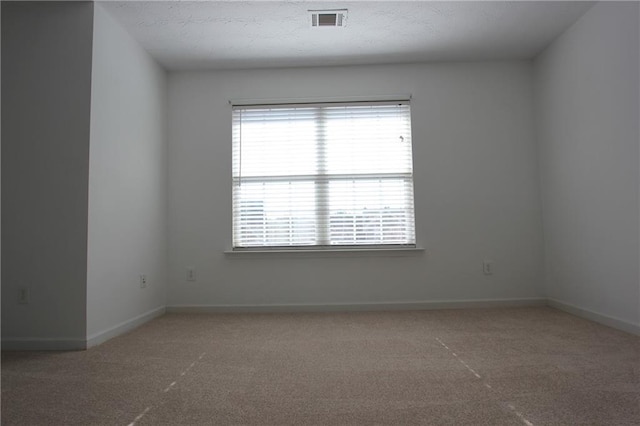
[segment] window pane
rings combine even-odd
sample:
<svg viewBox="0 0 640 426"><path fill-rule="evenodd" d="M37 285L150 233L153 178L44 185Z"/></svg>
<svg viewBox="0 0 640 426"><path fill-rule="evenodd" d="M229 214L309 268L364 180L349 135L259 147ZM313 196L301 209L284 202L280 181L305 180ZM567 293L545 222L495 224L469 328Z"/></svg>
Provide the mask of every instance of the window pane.
<svg viewBox="0 0 640 426"><path fill-rule="evenodd" d="M326 169L329 174L384 173L410 173L412 168L411 153L411 133L407 105L399 105L379 106L344 107L331 107L326 109L325 116Z"/></svg>
<svg viewBox="0 0 640 426"><path fill-rule="evenodd" d="M270 109L249 110L236 113L242 116L237 118L237 122L234 131L242 142L237 151L238 159L238 172L246 177L255 176L276 176L284 174L295 175L316 174L316 135L315 112L313 108L290 108L274 110Z"/></svg>
<svg viewBox="0 0 640 426"><path fill-rule="evenodd" d="M313 245L316 242L314 182L265 182L237 184L234 188L234 215L235 219L234 234L234 247Z"/></svg>
<svg viewBox="0 0 640 426"><path fill-rule="evenodd" d="M329 226L330 244L334 245L377 244L414 244L413 196L412 183L411 179L386 179L384 180L359 180L330 182L329 187Z"/></svg>

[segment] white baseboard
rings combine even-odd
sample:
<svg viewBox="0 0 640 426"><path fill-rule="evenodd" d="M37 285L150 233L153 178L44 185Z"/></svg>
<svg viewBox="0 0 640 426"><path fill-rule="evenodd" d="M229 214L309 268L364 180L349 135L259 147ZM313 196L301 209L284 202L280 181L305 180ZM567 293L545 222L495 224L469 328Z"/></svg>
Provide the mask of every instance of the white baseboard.
<svg viewBox="0 0 640 426"><path fill-rule="evenodd" d="M87 339L59 338L2 338L2 350L15 351L32 351L36 350L55 351L83 350L100 344L110 339L125 333L165 313L248 313L315 312L382 311L460 309L536 306L549 306L592 321L636 335L640 335L640 325L598 313L556 300L539 297L539 298L501 299L485 299L454 301L422 301L328 304L271 304L249 305L176 305L157 308L108 329L87 337Z"/></svg>
<svg viewBox="0 0 640 426"><path fill-rule="evenodd" d="M61 351L84 350L102 343L112 338L125 333L165 313L166 309L162 306L105 330L87 337L86 339L59 338L2 338L2 350L15 351Z"/></svg>
<svg viewBox="0 0 640 426"><path fill-rule="evenodd" d="M106 330L93 334L87 337L86 347L89 348L101 344L108 340L130 331L151 320L162 315L166 312L166 308L163 306L158 308L157 308L119 324Z"/></svg>
<svg viewBox="0 0 640 426"><path fill-rule="evenodd" d="M590 310L549 298L547 301L548 306L552 307L577 316L605 325L617 329L636 335L640 335L640 325L631 323L624 320L597 313Z"/></svg>
<svg viewBox="0 0 640 426"><path fill-rule="evenodd" d="M85 350L87 347L86 339L55 338L2 338L2 351L68 351Z"/></svg>
<svg viewBox="0 0 640 426"><path fill-rule="evenodd" d="M531 306L546 306L546 298L525 298L523 299L492 299L452 301L388 302L364 303L324 304L271 304L249 305L174 305L166 307L167 313L268 313L291 312L337 312L360 311L388 311L411 310L456 309Z"/></svg>

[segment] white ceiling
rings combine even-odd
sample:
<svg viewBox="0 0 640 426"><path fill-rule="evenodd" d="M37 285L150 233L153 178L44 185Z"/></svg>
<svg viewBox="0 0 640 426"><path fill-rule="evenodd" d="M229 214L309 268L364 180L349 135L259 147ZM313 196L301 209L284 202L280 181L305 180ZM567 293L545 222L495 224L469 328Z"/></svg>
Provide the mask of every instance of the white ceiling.
<svg viewBox="0 0 640 426"><path fill-rule="evenodd" d="M154 57L165 67L172 70L340 65L525 58L532 58L581 16L594 3L586 2L544 2L522 1L505 2L351 1L260 1L256 2L236 1L211 2L207 1L113 2L102 3L141 44ZM349 9L345 28L311 28L308 9Z"/></svg>

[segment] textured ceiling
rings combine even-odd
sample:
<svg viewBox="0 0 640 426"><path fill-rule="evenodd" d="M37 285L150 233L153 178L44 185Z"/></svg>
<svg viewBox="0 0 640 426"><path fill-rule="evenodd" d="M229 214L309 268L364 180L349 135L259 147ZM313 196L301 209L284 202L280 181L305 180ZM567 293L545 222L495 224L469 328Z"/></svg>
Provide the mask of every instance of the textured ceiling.
<svg viewBox="0 0 640 426"><path fill-rule="evenodd" d="M366 64L525 58L533 57L583 14L593 4L589 2L440 2L414 1L399 2L339 1L310 2L270 1L249 2L241 1L206 2L166 1L158 2L112 1L102 3L143 46L153 56L168 69L207 69ZM311 28L308 9L349 9L345 28Z"/></svg>

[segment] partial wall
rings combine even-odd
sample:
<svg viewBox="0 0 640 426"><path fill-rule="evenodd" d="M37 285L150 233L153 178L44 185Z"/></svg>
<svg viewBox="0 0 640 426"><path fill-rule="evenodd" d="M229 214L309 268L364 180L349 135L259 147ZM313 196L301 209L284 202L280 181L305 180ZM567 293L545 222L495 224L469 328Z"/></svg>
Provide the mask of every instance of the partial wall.
<svg viewBox="0 0 640 426"><path fill-rule="evenodd" d="M169 78L169 176L170 280L167 305L172 308L193 306L246 309L265 307L356 307L366 304L378 306L413 303L416 307L439 301L521 301L541 297L541 225L537 169L533 127L531 62L513 62L371 66L172 73ZM231 246L232 209L231 200L231 99L355 97L412 94L413 138L417 243L426 250L405 256L357 253L236 255L224 254ZM482 259L493 260L496 272L488 277L482 274ZM196 268L196 282L186 280L186 267Z"/></svg>
<svg viewBox="0 0 640 426"><path fill-rule="evenodd" d="M536 59L534 66L537 122L546 261L546 294L552 305L625 329L640 332L639 293L639 142L639 81L639 5L635 2L603 2L596 5Z"/></svg>
<svg viewBox="0 0 640 426"><path fill-rule="evenodd" d="M87 312L87 333L89 345L97 344L150 318L164 312L166 287L167 253L167 172L165 128L166 122L166 73L109 14L101 5L97 4L95 10L91 115L91 137L89 185Z"/></svg>
<svg viewBox="0 0 640 426"><path fill-rule="evenodd" d="M84 347L86 332L87 220L91 85L93 4L86 2L2 2L2 215L2 328L3 348L76 349Z"/></svg>

